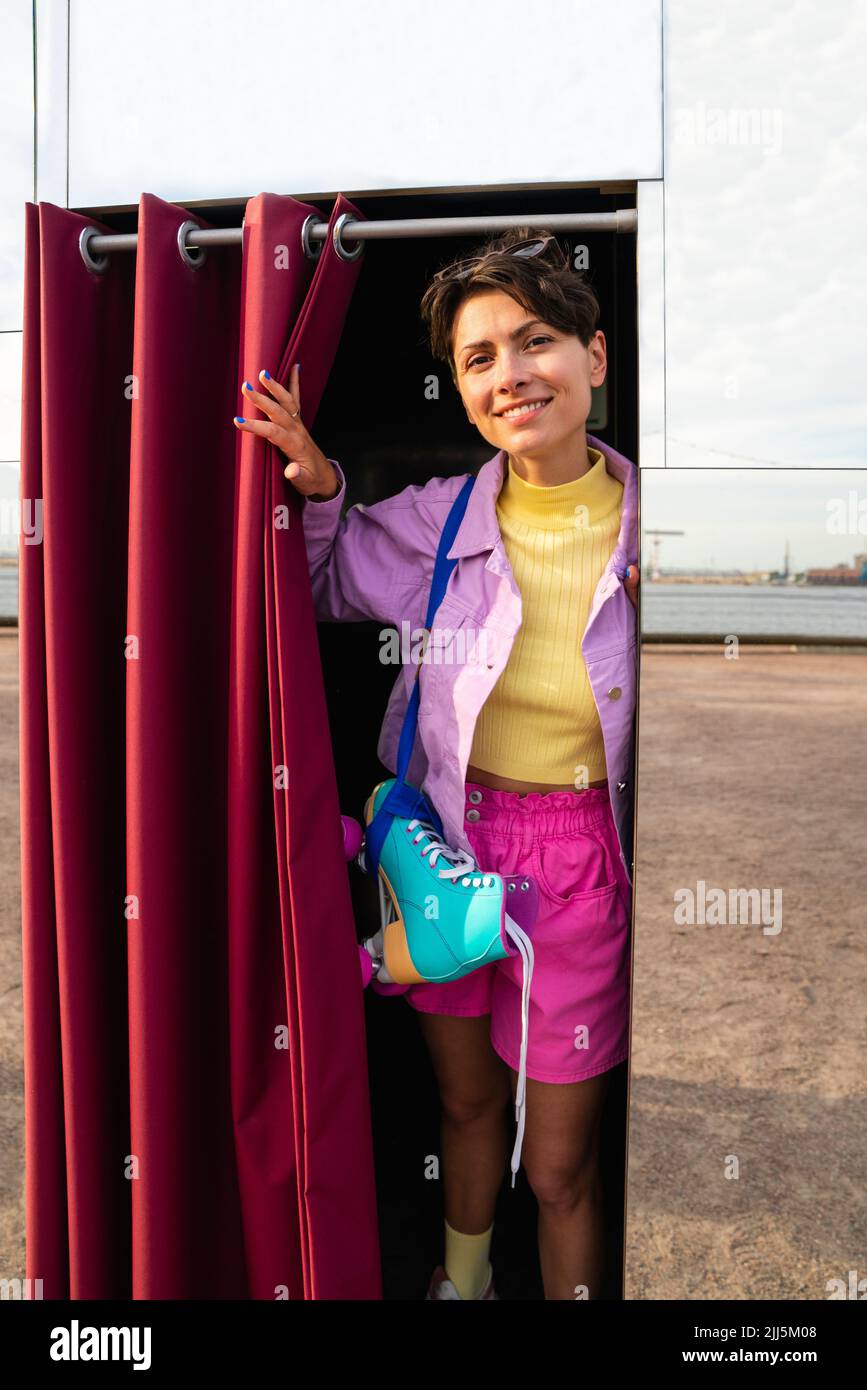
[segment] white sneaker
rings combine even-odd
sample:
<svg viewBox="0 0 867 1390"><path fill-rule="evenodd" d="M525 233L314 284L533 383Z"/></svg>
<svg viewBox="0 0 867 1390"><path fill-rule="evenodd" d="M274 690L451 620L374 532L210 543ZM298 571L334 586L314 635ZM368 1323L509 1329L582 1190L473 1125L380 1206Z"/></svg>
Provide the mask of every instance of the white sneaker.
<svg viewBox="0 0 867 1390"><path fill-rule="evenodd" d="M433 1271L429 1288L424 1301L447 1300L461 1300L461 1296L452 1281L448 1278L444 1267L440 1265ZM476 1301L487 1300L499 1301L494 1288L492 1267L490 1269L487 1281L482 1291L477 1297Z"/></svg>

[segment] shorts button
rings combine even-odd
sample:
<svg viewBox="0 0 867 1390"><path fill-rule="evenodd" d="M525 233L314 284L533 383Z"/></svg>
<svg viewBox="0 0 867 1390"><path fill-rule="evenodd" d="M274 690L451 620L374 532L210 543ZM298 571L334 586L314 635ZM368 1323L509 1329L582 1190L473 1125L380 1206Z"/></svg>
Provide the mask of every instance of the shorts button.
<svg viewBox="0 0 867 1390"><path fill-rule="evenodd" d="M608 698L615 700L620 699L622 692L620 687L615 686L607 691Z"/></svg>
<svg viewBox="0 0 867 1390"><path fill-rule="evenodd" d="M470 803L477 804L482 801L482 793L476 790L474 790L468 793Z"/></svg>
<svg viewBox="0 0 867 1390"><path fill-rule="evenodd" d="M472 809L467 812L466 817L467 821L474 822L480 820L480 812L476 809Z"/></svg>

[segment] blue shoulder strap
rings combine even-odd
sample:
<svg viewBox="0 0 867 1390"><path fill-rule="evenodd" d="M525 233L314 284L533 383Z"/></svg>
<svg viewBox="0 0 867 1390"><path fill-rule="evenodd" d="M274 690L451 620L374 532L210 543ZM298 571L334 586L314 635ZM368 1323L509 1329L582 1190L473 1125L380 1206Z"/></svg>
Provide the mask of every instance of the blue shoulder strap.
<svg viewBox="0 0 867 1390"><path fill-rule="evenodd" d="M378 873L380 852L394 816L429 820L442 838L444 831L440 816L421 791L406 784L405 779L416 738L420 695L419 679L421 668L420 661L404 719L398 748L396 780L370 824L366 829L364 859L367 872L374 876ZM447 557L463 517L475 479L471 474L453 502L442 531L436 556L424 628L429 632L457 560Z"/></svg>

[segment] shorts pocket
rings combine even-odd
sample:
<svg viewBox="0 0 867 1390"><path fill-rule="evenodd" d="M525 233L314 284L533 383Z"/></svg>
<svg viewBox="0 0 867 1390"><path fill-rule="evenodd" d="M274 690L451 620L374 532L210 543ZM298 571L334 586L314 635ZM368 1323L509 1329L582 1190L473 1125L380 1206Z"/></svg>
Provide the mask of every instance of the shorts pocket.
<svg viewBox="0 0 867 1390"><path fill-rule="evenodd" d="M541 891L553 902L560 905L590 902L594 899L610 897L619 884L605 832L605 821L600 821L581 830L537 841L533 855L533 870Z"/></svg>

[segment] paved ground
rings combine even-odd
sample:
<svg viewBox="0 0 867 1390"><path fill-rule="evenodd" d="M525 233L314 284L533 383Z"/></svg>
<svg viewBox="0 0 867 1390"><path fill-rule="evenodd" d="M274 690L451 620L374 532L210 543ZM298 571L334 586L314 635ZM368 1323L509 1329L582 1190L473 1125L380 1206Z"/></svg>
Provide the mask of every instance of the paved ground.
<svg viewBox="0 0 867 1390"><path fill-rule="evenodd" d="M867 1105L864 1057L867 1017L867 971L865 967L867 652L772 651L742 646L739 660L726 662L720 653L645 647L641 657L635 954L626 1255L627 1298L825 1298L829 1278L867 1277ZM782 928L775 936L756 924L677 925L674 894L701 881L710 887L776 889L782 892ZM737 1160L739 1177L725 1174Z"/></svg>
<svg viewBox="0 0 867 1390"><path fill-rule="evenodd" d="M866 1109L863 1056L867 1003L864 930L867 872L864 851L867 654L742 649L737 662L709 652L649 646L642 653L639 742L638 845L626 1276L627 1298L824 1298L831 1278L867 1277L867 1218L864 1190ZM19 905L17 632L0 629L0 1275L23 1274L23 1114ZM759 924L675 924L674 894L701 881L712 887L772 890L782 892L782 930L766 935Z"/></svg>

